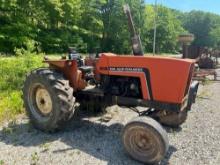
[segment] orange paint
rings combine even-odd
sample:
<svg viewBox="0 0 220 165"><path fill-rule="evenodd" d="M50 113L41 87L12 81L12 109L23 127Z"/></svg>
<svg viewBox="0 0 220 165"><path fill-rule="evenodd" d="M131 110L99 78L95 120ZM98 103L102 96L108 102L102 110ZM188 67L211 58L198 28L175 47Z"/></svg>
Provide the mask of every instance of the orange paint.
<svg viewBox="0 0 220 165"><path fill-rule="evenodd" d="M96 69L99 74L112 75L128 76L139 77L141 81L141 87L143 95L143 99L150 99L148 93L150 89L146 89L146 81L144 77L143 79L144 74L138 74L135 72L129 72L129 73L122 71L117 71L117 74L113 71L108 70L104 70L101 68L108 67L116 67L141 68L145 68L149 70L150 74L150 82L152 90L153 99L157 101L165 102L170 103L182 103L184 96L189 76L191 66L194 65L194 60L186 60L170 58L162 57L149 57L135 56L137 57L131 56L117 56L113 54L103 53L98 62L96 66Z"/></svg>
<svg viewBox="0 0 220 165"><path fill-rule="evenodd" d="M77 65L77 61L75 60L45 60L44 62L48 63L52 69L53 68L54 68L63 73L64 73L64 75L70 82L70 86L74 88L75 91L84 89L87 85L86 81L82 78L82 72L78 69Z"/></svg>
<svg viewBox="0 0 220 165"><path fill-rule="evenodd" d="M194 69L194 65L195 61L187 59L177 59L164 57L136 56L118 56L114 54L108 53L103 53L99 59L95 59L94 63L91 61L87 62L95 66L94 72L96 80L100 81L100 75L135 77L140 79L141 88L143 97L143 99L148 100L160 101L161 102L182 104L186 94L188 93L187 88L189 87L188 82L191 81L191 68ZM75 91L84 89L87 85L86 81L84 80L84 76L77 66L77 62L73 60L45 60L45 62L49 63L50 67L56 68L56 69L61 71L70 82Z"/></svg>

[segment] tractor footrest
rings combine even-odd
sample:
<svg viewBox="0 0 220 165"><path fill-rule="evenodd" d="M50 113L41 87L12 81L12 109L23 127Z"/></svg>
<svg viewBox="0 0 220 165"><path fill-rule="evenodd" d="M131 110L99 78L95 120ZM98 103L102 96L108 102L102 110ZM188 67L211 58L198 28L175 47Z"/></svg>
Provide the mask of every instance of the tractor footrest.
<svg viewBox="0 0 220 165"><path fill-rule="evenodd" d="M104 97L104 93L103 90L102 90L98 88L93 86L90 86L88 87L83 90L78 92L78 95L95 96L99 96Z"/></svg>

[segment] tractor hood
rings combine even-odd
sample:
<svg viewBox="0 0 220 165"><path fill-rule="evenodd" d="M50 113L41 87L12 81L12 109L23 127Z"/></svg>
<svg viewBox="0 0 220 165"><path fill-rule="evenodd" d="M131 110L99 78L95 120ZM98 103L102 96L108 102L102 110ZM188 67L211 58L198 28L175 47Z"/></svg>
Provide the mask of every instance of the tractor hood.
<svg viewBox="0 0 220 165"><path fill-rule="evenodd" d="M134 56L118 56L114 54L108 53L103 53L100 57L97 64L96 69L98 73L107 75L124 76L140 77L141 84L143 91L143 99L159 101L171 103L182 103L184 98L188 93L194 69L195 60L185 59L177 59L168 57Z"/></svg>

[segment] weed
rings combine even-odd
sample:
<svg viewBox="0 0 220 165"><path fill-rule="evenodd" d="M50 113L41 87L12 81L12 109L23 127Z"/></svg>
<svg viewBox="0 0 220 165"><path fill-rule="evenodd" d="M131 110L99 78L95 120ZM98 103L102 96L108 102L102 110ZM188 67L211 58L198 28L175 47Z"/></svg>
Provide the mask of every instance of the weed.
<svg viewBox="0 0 220 165"><path fill-rule="evenodd" d="M3 134L7 135L12 134L16 131L15 128L16 121L14 120L13 120L10 122L9 123L7 126L3 127L2 131L3 133Z"/></svg>
<svg viewBox="0 0 220 165"><path fill-rule="evenodd" d="M203 90L202 92L197 95L197 98L202 99L206 98L207 99L212 97L210 96L214 95L207 89Z"/></svg>
<svg viewBox="0 0 220 165"><path fill-rule="evenodd" d="M45 152L49 150L50 144L51 143L44 143L40 145L40 148L44 149L41 151L44 152Z"/></svg>
<svg viewBox="0 0 220 165"><path fill-rule="evenodd" d="M35 165L36 165L39 160L39 156L37 152L35 152L31 155L31 159L32 163L30 164Z"/></svg>
<svg viewBox="0 0 220 165"><path fill-rule="evenodd" d="M77 155L80 155L81 152L78 150L76 152Z"/></svg>
<svg viewBox="0 0 220 165"><path fill-rule="evenodd" d="M0 160L0 165L4 165L5 164L3 160Z"/></svg>
<svg viewBox="0 0 220 165"><path fill-rule="evenodd" d="M3 127L2 131L4 135L5 133L5 135L12 134L14 131L14 129L9 127Z"/></svg>
<svg viewBox="0 0 220 165"><path fill-rule="evenodd" d="M202 85L205 85L203 86L208 85L209 85L213 83L213 81L209 80L211 79L206 78L202 81Z"/></svg>

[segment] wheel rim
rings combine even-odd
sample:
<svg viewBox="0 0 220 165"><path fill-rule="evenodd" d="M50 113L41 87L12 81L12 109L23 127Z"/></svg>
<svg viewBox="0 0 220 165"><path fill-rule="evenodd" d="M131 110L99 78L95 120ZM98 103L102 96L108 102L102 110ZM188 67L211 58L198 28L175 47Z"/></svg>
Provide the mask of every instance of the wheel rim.
<svg viewBox="0 0 220 165"><path fill-rule="evenodd" d="M136 130L136 132L135 136L131 139L133 141L130 141L134 144L132 144L135 149L136 147L136 150L144 151L148 151L150 150L151 152L152 148L152 140L146 132L144 132L140 129L138 130Z"/></svg>
<svg viewBox="0 0 220 165"><path fill-rule="evenodd" d="M52 101L49 93L46 89L42 87L38 87L36 90L36 94L35 96L36 100L36 104L39 111L44 115L48 115L52 110Z"/></svg>
<svg viewBox="0 0 220 165"><path fill-rule="evenodd" d="M134 154L145 156L149 156L153 154L154 154L155 150L155 146L156 142L155 143L154 137L151 133L147 132L146 131L146 130L141 127L135 127L131 129L129 141L131 149L136 153Z"/></svg>
<svg viewBox="0 0 220 165"><path fill-rule="evenodd" d="M146 163L147 162L153 162L159 158L157 157L161 157L163 151L161 147L161 144L160 139L156 133L150 128L145 128L140 125L133 125L124 132L124 145L128 153L135 159Z"/></svg>
<svg viewBox="0 0 220 165"><path fill-rule="evenodd" d="M39 117L47 117L52 112L53 108L52 98L51 97L48 90L46 89L44 85L37 83L38 84L34 84L30 89L28 99L29 99L28 103L31 111L32 111L32 113Z"/></svg>

